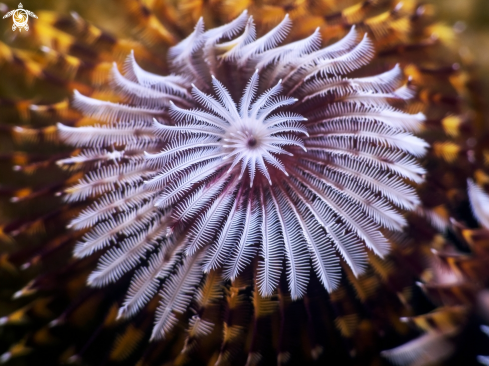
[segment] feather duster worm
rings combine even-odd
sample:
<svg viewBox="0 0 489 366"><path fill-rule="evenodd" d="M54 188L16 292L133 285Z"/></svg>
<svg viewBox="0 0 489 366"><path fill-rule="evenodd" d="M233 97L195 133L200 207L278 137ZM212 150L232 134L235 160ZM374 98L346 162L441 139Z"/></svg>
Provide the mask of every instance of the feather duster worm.
<svg viewBox="0 0 489 366"><path fill-rule="evenodd" d="M28 279L32 281L14 294L19 308L0 320L6 330L2 361L44 359L53 364L69 361L93 364L233 364L308 363L318 359L355 364L374 364L383 357L404 364L444 359L451 350L449 338L455 332L431 333L403 346L399 345L415 336L402 321L430 307L415 308L421 293L411 294L410 287L430 264L433 246L463 200L466 178L472 176L480 152L464 145L473 128L466 114L472 95L466 72L451 64L454 56L446 46L447 30L429 20L429 6L412 3L365 1L342 9L334 2L273 4L215 1L211 12L199 2L141 4L127 1L120 10L129 27L123 33L131 38L115 38L74 13L69 17L36 11L40 19L31 25L32 45L1 48L7 67L26 75L38 86L50 91L39 101L3 99L4 115L17 115L30 123L2 125L6 141L17 140L27 152L7 152L3 159L34 178L15 185L12 177L4 190L21 209L0 231L5 239L14 235L17 244L2 257L3 269L15 272L15 266L24 270L21 275L8 274L12 289ZM427 347L440 350L422 358ZM29 50L42 45L42 56Z"/></svg>
<svg viewBox="0 0 489 366"><path fill-rule="evenodd" d="M97 170L89 172L78 184L68 189L67 201L79 201L91 196L102 196L71 222L70 227L91 229L75 247L74 256L84 257L115 243L101 258L98 267L89 277L89 284L101 285L115 281L146 258L155 265L148 270L158 276L146 278L137 272L132 282L133 292L126 300L119 314L132 314L154 295L152 282L179 268L195 257L190 266L202 266L204 273L222 268L223 278L234 280L260 252L257 274L259 295L270 296L276 290L285 257L288 286L292 299L301 298L306 291L311 263L326 289L331 291L338 286L340 267L338 252L356 276L363 272L368 258L362 244L378 255L387 254L389 244L379 229L400 230L407 222L393 207L412 209L420 203L414 189L400 178L420 183L424 170L413 158L424 154L427 144L406 131L417 130L425 116L407 114L391 107L385 100L410 98L412 94L401 82L402 75L399 66L378 76L347 78L341 75L367 63L374 53L367 35L360 39L354 28L339 42L320 50L318 30L308 38L278 47L291 25L288 16L277 26L256 40L253 19L245 14L228 24L205 32L200 20L194 32L169 51L172 75L167 77L151 74L141 69L132 56L126 61L127 79L113 65L111 82L133 105L121 104L91 99L75 92L73 104L86 116L106 121L107 125L82 127L58 126L60 140L83 148L82 155L71 159L98 165ZM195 274L191 277L183 276L171 291L189 291L182 284L200 284L201 276ZM172 320L157 316L154 336L168 333ZM185 307L163 301L160 309L185 311ZM232 88L242 95L238 107L228 89ZM169 243L156 243L166 230ZM116 157L107 151L115 145L120 147ZM172 252L167 264L161 257L166 250ZM163 286L163 299L170 296ZM70 164L72 160L66 159L59 164Z"/></svg>

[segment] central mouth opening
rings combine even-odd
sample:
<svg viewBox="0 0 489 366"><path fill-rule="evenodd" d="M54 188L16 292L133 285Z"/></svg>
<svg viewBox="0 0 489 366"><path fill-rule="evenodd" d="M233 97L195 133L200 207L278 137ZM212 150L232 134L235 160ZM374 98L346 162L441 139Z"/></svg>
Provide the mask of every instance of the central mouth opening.
<svg viewBox="0 0 489 366"><path fill-rule="evenodd" d="M252 136L248 139L247 143L248 147L255 147L257 144L257 140Z"/></svg>

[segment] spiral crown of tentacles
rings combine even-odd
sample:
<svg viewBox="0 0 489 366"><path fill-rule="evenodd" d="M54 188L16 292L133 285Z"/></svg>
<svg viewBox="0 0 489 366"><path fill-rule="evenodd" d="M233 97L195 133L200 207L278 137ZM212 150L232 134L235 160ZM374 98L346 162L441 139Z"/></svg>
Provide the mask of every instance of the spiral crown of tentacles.
<svg viewBox="0 0 489 366"><path fill-rule="evenodd" d="M322 49L319 30L304 39L281 46L293 24L288 16L269 32L257 38L253 18L245 12L229 24L205 31L203 20L199 20L193 33L168 51L172 74L163 76L150 73L138 66L133 53L128 57L122 75L115 63L111 73L112 88L125 97L126 104L89 98L75 91L72 104L86 116L101 121L99 125L76 127L57 124L61 140L82 149L79 155L59 161L60 166L83 165L89 170L78 183L67 190L66 201L73 202L95 198L93 203L71 221L69 228L88 231L75 247L74 256L83 257L105 250L89 279L92 286L105 286L136 268L119 317L134 316L159 290L161 298L157 311L152 338L163 337L177 321L176 314L186 310L204 276L212 270L221 270L224 278L233 280L248 266L256 264L259 295L272 296L285 267L289 291L294 300L305 294L312 268L326 289L331 292L339 285L342 262L358 277L368 265L368 251L382 257L389 252L388 232L401 230L407 224L402 212L413 210L420 204L414 185L423 181L424 170L416 160L426 152L427 143L414 135L425 119L423 114L408 114L390 105L391 100L409 100L414 95L399 66L378 75L349 79L346 75L368 64L375 54L369 36L361 36L354 27L338 42Z"/></svg>

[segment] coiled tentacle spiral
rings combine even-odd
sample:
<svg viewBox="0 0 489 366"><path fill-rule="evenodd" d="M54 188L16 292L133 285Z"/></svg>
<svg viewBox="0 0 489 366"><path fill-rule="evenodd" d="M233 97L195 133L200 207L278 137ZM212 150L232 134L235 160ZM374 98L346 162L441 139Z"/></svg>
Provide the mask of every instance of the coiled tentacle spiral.
<svg viewBox="0 0 489 366"><path fill-rule="evenodd" d="M347 75L368 64L375 53L369 37L360 35L354 28L340 41L322 49L318 30L305 39L282 45L292 25L288 15L272 30L258 38L252 17L245 12L228 24L205 31L202 18L197 24L193 33L169 51L172 74L165 76L150 73L139 67L133 54L128 57L123 76L115 64L111 72L112 87L124 96L126 104L89 98L75 91L72 104L86 116L101 121L99 125L76 127L57 124L63 142L82 148L80 155L59 161L60 165L82 164L90 169L77 184L67 190L68 202L97 198L69 224L72 229L88 230L73 251L78 258L104 250L98 266L88 279L91 285L104 286L136 268L123 305L119 310L119 317L133 316L159 291L160 298L152 338L164 337L176 322L176 314L186 311L206 273L217 269L225 279L235 279L247 266L256 265L259 295L270 296L276 291L282 272L286 272L288 288L293 299L304 297L312 268L326 289L331 292L338 286L343 262L357 277L366 269L369 251L383 257L389 250L388 232L400 230L407 224L402 211L416 209L420 202L413 185L423 181L424 170L416 160L425 154L427 143L411 134L419 129L424 120L423 114L409 114L391 106L391 102L411 99L413 92L398 66L379 75L351 77Z"/></svg>

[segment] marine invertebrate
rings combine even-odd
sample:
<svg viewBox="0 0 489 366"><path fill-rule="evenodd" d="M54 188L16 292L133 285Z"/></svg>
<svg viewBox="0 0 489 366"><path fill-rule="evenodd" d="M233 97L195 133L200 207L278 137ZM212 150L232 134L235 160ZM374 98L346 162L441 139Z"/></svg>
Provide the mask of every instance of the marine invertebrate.
<svg viewBox="0 0 489 366"><path fill-rule="evenodd" d="M144 271L137 271L120 314L133 314L156 293L155 282L169 275L170 271L183 272L162 289L153 337L164 335L175 321L172 311L183 312L190 301L189 290L200 283L202 273L224 266L223 278L235 279L259 252L258 285L261 296L271 296L277 287L285 258L289 289L293 300L305 295L311 263L327 291L337 288L340 274L340 256L357 276L362 273L367 263L366 247L381 257L387 253L389 244L380 229L400 230L407 222L395 207L412 210L420 203L415 191L405 180L421 183L424 170L414 158L424 154L427 144L407 131L417 131L424 118L422 114L411 115L389 106L388 99L409 99L413 93L402 82L402 72L398 66L380 75L347 79L344 75L368 63L374 51L368 36L360 37L354 28L339 42L321 49L318 29L306 39L279 46L292 25L288 17L257 40L253 18L245 13L222 27L205 31L201 18L192 34L169 51L173 76L154 75L141 69L131 54L126 64L126 78L113 65L112 82L131 104L119 104L91 99L75 92L73 104L84 114L106 122L100 126L72 127L58 125L61 141L83 148L81 156L63 160L59 164L86 163L97 168L68 190L68 201L103 195L69 224L76 228L92 227L75 247L75 256L82 257L116 243L101 258L89 281L93 286L113 282L147 258L151 265ZM239 104L234 101L229 90L242 94ZM172 240L158 242L166 229ZM169 259L163 260L162 253L172 252ZM115 153L107 152L116 144Z"/></svg>
<svg viewBox="0 0 489 366"><path fill-rule="evenodd" d="M442 62L425 50L438 49L433 33L438 28L426 23L426 7L405 1L403 7L390 2L367 2L336 12L326 4L281 6L250 4L251 17L227 1L204 16L208 31L199 15L186 27L188 12L172 11L174 5L127 3L132 39L116 38L75 15L68 17L40 12L39 22L32 23L33 40L44 45L42 58L14 48L5 48L15 56L9 67L18 67L69 95L72 101L53 103L46 92L42 102L25 101L8 104L32 117L28 124L3 130L18 140L58 140L64 149L43 158L12 153L16 172L34 172L29 187L41 179L40 167L52 173L49 185L10 192L19 206L49 197L37 216L24 215L3 227L4 232L15 236L20 249L6 256L6 262L17 264L32 281L14 294L19 303L33 299L16 314L1 318L4 325L55 311L38 322L40 335L28 329L27 341L4 353L3 360L30 349L38 353L47 333L59 339L50 354L94 364L102 351L110 362L159 364L165 361L227 364L246 359L247 364L305 362L321 357L346 360L353 356L358 363L378 362L380 350L399 345L407 330L397 319L410 314L408 286L425 265L424 258L436 231L412 213L413 209L446 227L447 203L465 183L466 170L455 179L449 177L455 154L463 155L463 146L438 141L445 128L456 141L463 122L453 89L445 92L449 78L456 85L459 69L439 66ZM418 240L408 245L392 232L402 229ZM40 245L30 245L30 230L42 226L47 232L36 236ZM49 143L25 147L39 153L53 147ZM427 132L418 131L425 117L420 111L428 115ZM435 146L425 154L427 145L415 132ZM429 175L416 159L423 157ZM71 336L57 337L65 329ZM51 198L57 191L61 203ZM393 254L383 258L391 245Z"/></svg>

